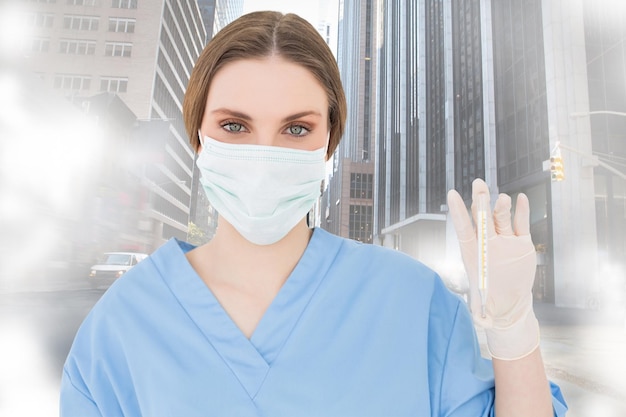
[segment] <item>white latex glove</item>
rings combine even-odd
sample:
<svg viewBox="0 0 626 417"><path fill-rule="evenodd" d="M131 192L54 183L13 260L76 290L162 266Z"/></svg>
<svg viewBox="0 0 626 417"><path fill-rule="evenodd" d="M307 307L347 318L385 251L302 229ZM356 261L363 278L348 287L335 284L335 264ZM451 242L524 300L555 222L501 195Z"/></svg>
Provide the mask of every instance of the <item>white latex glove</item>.
<svg viewBox="0 0 626 417"><path fill-rule="evenodd" d="M499 194L492 216L490 203L486 205L488 211L487 220L488 241L487 245L488 257L488 294L485 307L485 317L482 317L482 308L478 285L478 251L477 236L462 198L454 189L448 192L448 206L460 245L462 258L469 278L470 292L470 309L475 323L485 329L489 351L494 358L506 360L520 359L534 351L539 344L539 326L532 307L532 289L536 266L536 255L529 228L529 201L523 193L518 195L513 226L511 222L511 198L505 194ZM485 194L485 201L489 202L489 190L484 180L476 179L472 185L472 211L474 223L476 222L476 207L479 194Z"/></svg>

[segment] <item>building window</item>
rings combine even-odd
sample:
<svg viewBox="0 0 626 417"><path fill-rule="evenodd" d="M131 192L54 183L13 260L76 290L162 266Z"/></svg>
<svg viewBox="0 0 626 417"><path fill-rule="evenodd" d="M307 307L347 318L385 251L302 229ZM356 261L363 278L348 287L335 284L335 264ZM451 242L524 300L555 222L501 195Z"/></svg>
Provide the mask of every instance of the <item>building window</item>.
<svg viewBox="0 0 626 417"><path fill-rule="evenodd" d="M372 243L372 230L373 210L373 206L367 205L350 205L349 222L349 238L357 240L366 243Z"/></svg>
<svg viewBox="0 0 626 417"><path fill-rule="evenodd" d="M369 199L373 199L373 174L355 173L351 173L350 194L350 198Z"/></svg>
<svg viewBox="0 0 626 417"><path fill-rule="evenodd" d="M112 0L112 8L131 9L137 9L137 0Z"/></svg>
<svg viewBox="0 0 626 417"><path fill-rule="evenodd" d="M99 17L95 16L68 15L67 15L64 18L64 29L79 30L97 31L99 27Z"/></svg>
<svg viewBox="0 0 626 417"><path fill-rule="evenodd" d="M49 28L53 26L54 19L54 15L50 13L28 13L26 16L26 25L33 27L38 27L40 28L45 27Z"/></svg>
<svg viewBox="0 0 626 417"><path fill-rule="evenodd" d="M54 88L58 89L69 90L89 90L90 87L91 77L86 75L64 74L56 74L54 81Z"/></svg>
<svg viewBox="0 0 626 417"><path fill-rule="evenodd" d="M115 32L134 33L135 29L135 25L136 19L122 18L109 18L109 32Z"/></svg>
<svg viewBox="0 0 626 417"><path fill-rule="evenodd" d="M95 6L95 1L97 0L67 0L67 4L71 5L84 6Z"/></svg>
<svg viewBox="0 0 626 417"><path fill-rule="evenodd" d="M49 50L50 40L46 38L35 38L30 41L30 42L26 44L26 50L29 52L41 53L42 52L48 52Z"/></svg>
<svg viewBox="0 0 626 417"><path fill-rule="evenodd" d="M107 42L105 46L105 56L120 57L130 57L132 49L132 43L112 42Z"/></svg>
<svg viewBox="0 0 626 417"><path fill-rule="evenodd" d="M96 41L80 40L61 40L60 42L59 53L63 54L86 55L95 55Z"/></svg>
<svg viewBox="0 0 626 417"><path fill-rule="evenodd" d="M127 90L128 78L113 77L101 77L100 91L104 91L118 93L125 93Z"/></svg>

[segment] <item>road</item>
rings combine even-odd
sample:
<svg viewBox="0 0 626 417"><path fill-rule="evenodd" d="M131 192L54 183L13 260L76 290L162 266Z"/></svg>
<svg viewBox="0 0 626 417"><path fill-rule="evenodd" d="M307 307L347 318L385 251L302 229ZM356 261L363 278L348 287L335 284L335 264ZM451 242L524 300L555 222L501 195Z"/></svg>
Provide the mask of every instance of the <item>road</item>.
<svg viewBox="0 0 626 417"><path fill-rule="evenodd" d="M58 392L62 366L78 326L106 288L91 289L83 278L61 278L36 282L22 283L19 287L0 281L0 417L58 416ZM559 384L570 406L567 417L626 417L626 408L626 329L623 322L614 315L608 317L600 314L560 308L545 304L534 306L542 328L542 351L549 378ZM479 330L479 340L484 342L484 336Z"/></svg>
<svg viewBox="0 0 626 417"><path fill-rule="evenodd" d="M0 344L0 417L58 416L58 396L62 366L76 331L86 314L102 294L104 290L93 289L85 289L4 293L0 293L0 332L2 342Z"/></svg>
<svg viewBox="0 0 626 417"><path fill-rule="evenodd" d="M570 411L567 417L626 417L626 324L623 311L594 312L575 309L556 308L551 305L536 305L535 310L540 321L542 336L541 348L548 376L560 385L569 403Z"/></svg>

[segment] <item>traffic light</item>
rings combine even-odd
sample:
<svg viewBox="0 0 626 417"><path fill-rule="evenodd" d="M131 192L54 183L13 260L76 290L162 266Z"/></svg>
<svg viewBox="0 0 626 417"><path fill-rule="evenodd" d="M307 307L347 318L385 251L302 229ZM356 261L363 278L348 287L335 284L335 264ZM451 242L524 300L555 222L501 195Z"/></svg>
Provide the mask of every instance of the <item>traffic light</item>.
<svg viewBox="0 0 626 417"><path fill-rule="evenodd" d="M564 174L563 163L561 155L558 149L550 158L550 165L551 181L562 181L564 178Z"/></svg>

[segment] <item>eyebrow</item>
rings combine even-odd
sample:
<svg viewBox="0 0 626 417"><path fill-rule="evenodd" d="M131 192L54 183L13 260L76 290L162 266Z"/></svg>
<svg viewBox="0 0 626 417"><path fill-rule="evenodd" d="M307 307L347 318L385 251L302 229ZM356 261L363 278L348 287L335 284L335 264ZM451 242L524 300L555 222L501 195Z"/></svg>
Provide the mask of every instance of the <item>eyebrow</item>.
<svg viewBox="0 0 626 417"><path fill-rule="evenodd" d="M211 111L212 114L223 114L242 119L246 121L251 121L252 117L244 113L237 111L224 108L221 108ZM321 113L314 110L305 111L296 113L288 116L283 119L282 123L288 122L307 116L312 115L316 116L321 117Z"/></svg>

